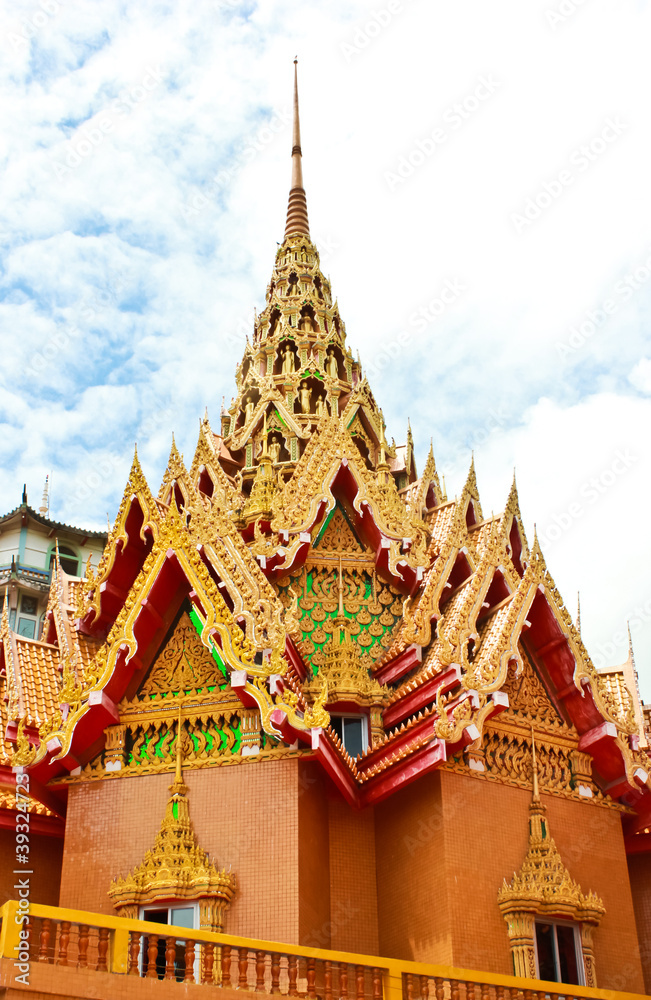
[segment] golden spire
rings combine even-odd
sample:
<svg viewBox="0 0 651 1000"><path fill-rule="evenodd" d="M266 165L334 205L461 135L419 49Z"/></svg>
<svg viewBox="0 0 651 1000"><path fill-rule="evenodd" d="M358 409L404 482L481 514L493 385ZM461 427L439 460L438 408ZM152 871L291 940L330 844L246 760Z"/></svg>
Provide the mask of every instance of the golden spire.
<svg viewBox="0 0 651 1000"><path fill-rule="evenodd" d="M306 197L305 191L303 186L299 112L297 77L297 57L294 61L293 141L292 150L292 169L285 235L285 239L291 235L304 235L309 238L309 228Z"/></svg>
<svg viewBox="0 0 651 1000"><path fill-rule="evenodd" d="M534 731L532 726L531 732L532 744L532 766L533 770L532 787L532 798L534 804L539 804L540 800L538 780L538 775L536 751Z"/></svg>
<svg viewBox="0 0 651 1000"><path fill-rule="evenodd" d="M187 795L188 789L182 781L182 704L180 699L176 748L176 769L174 782L169 789L171 793L160 829L151 849L147 851L142 862L125 877L117 876L110 885L108 895L120 915L136 919L139 905L170 899L202 900L205 924L215 931L223 930L225 911L235 894L237 886L236 877L224 868L220 870L199 845L191 823Z"/></svg>
<svg viewBox="0 0 651 1000"><path fill-rule="evenodd" d="M181 789L183 785L182 768L183 747L182 716L182 700L179 698L179 705L176 748L176 759L175 778L174 785L171 790L176 791Z"/></svg>

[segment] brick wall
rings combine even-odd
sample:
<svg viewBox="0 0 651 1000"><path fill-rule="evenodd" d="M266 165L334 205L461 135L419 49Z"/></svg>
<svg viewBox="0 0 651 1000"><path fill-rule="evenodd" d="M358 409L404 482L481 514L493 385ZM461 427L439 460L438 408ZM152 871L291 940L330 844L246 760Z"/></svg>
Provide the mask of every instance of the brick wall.
<svg viewBox="0 0 651 1000"><path fill-rule="evenodd" d="M379 954L374 816L373 809L360 811L351 809L336 790L332 787L328 804L330 881L332 942L333 949L373 955Z"/></svg>
<svg viewBox="0 0 651 1000"><path fill-rule="evenodd" d="M628 857L628 867L641 955L646 989L646 993L651 993L651 854L633 854Z"/></svg>
<svg viewBox="0 0 651 1000"><path fill-rule="evenodd" d="M428 774L395 794L375 808L375 828L377 875L379 947L381 955L418 961L451 964L453 955L445 858L445 841L447 832L444 828L440 773Z"/></svg>
<svg viewBox="0 0 651 1000"><path fill-rule="evenodd" d="M297 758L191 771L186 776L192 820L201 845L219 865L232 865L240 888L226 919L226 929L235 934L505 973L512 971L506 926L497 906L497 890L522 864L528 844L528 791L446 771L426 775L375 808L359 811L349 808L314 761ZM114 912L106 893L112 878L137 866L153 842L165 811L171 775L163 774L71 786L60 899L61 905L105 913ZM588 804L543 795L551 831L569 871L585 892L592 890L604 899L607 913L594 937L600 987L643 992L643 980L619 812Z"/></svg>
<svg viewBox="0 0 651 1000"><path fill-rule="evenodd" d="M33 874L29 875L30 883L30 902L46 905L58 905L63 849L63 839L45 836L31 833L30 838L30 865L25 867L33 870ZM14 875L14 869L19 867L15 862L15 832L11 829L0 828L0 905L10 899L16 899L17 895L13 887L18 877Z"/></svg>
<svg viewBox="0 0 651 1000"><path fill-rule="evenodd" d="M226 929L232 934L298 943L298 759L292 759L189 771L184 777L189 789L190 816L200 845L220 867L231 865L238 878L238 892L226 916ZM60 905L104 913L115 913L106 892L114 875L125 874L140 863L153 842L165 814L172 774L115 779L70 787L60 901Z"/></svg>
<svg viewBox="0 0 651 1000"><path fill-rule="evenodd" d="M528 845L528 810L531 792L450 772L442 772L447 880L453 938L453 961L457 966L481 968L496 972L512 973L505 923L497 907L496 896L503 879L509 881L522 864ZM585 893L591 890L602 898L607 912L594 936L599 987L640 992L644 991L631 893L629 887L620 814L604 807L543 795L550 831L566 867Z"/></svg>
<svg viewBox="0 0 651 1000"><path fill-rule="evenodd" d="M445 771L423 777L376 808L376 848L377 856L380 953L400 958L451 964L458 967L508 974L513 972L505 923L497 905L497 893L505 877L508 882L521 865L527 851L529 791ZM543 795L551 831L566 866L584 891L594 890L604 901L607 913L594 936L599 987L640 992L644 990L619 812L588 804Z"/></svg>
<svg viewBox="0 0 651 1000"><path fill-rule="evenodd" d="M299 942L308 946L322 948L331 948L330 905L330 885L328 855L328 808L324 785L325 779L322 768L314 761L299 762L298 830Z"/></svg>

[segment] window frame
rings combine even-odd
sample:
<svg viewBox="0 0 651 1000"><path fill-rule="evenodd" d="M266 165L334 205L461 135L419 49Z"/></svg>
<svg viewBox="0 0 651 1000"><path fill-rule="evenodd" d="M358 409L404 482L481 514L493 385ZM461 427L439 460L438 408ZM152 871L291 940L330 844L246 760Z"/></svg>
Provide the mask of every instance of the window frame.
<svg viewBox="0 0 651 1000"><path fill-rule="evenodd" d="M81 578L82 560L82 554L77 547L66 541L59 543L59 556L61 567L67 575L76 578ZM46 567L48 571L52 572L54 561L56 557L56 544L51 546L47 556L47 562ZM74 559L76 560L76 573L72 574L68 572L62 562Z"/></svg>
<svg viewBox="0 0 651 1000"><path fill-rule="evenodd" d="M164 900L158 903L154 902L140 905L138 919L147 921L147 912L158 912L167 909L168 913L168 923L158 925L162 927L175 927L178 931L200 929L200 911L199 902L195 900ZM191 928L169 923L172 910L193 909L193 923ZM141 935L138 969L141 978L146 976L145 953L144 943L147 934ZM199 982L200 968L200 950L195 946L194 974L195 982ZM180 942L177 938L177 947ZM171 936L166 933L165 937Z"/></svg>
<svg viewBox="0 0 651 1000"><path fill-rule="evenodd" d="M365 714L361 713L344 712L340 713L335 711L330 713L331 720L335 718L343 720L350 719L357 721L361 721L362 754L366 753L369 748L369 722L368 718ZM342 724L342 733L341 740L345 750L350 754L350 750L346 747L344 738L345 730Z"/></svg>
<svg viewBox="0 0 651 1000"><path fill-rule="evenodd" d="M20 590L12 627L15 631L17 635L27 639L38 639L40 634L39 625L40 621L39 606L39 601L38 597L28 591ZM33 612L23 609L23 602L26 598L29 601L34 601L35 605L35 611ZM26 632L21 630L23 623L33 625L33 630L31 635Z"/></svg>
<svg viewBox="0 0 651 1000"><path fill-rule="evenodd" d="M566 984L560 979L554 980L561 985L574 985L585 986L585 966L581 935L581 925L574 922L554 919L542 919L538 916L534 921L534 949L536 976L540 978L538 951L538 942L536 930L537 925L546 925L553 928L554 957L554 963L556 967L556 976L560 975L559 967L560 963L558 947L558 941L556 928L560 926L573 928L574 935L575 955L577 962L578 977L580 982L576 984Z"/></svg>

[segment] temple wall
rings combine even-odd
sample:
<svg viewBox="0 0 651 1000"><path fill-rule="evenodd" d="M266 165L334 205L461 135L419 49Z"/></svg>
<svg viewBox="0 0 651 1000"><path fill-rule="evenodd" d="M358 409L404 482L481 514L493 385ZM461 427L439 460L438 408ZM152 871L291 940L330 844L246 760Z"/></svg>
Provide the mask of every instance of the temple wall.
<svg viewBox="0 0 651 1000"><path fill-rule="evenodd" d="M226 919L226 929L233 934L509 974L512 970L506 926L497 904L497 890L521 865L527 851L529 791L448 771L427 774L373 809L355 810L348 806L314 760L295 758L189 771L185 777L193 825L201 845L220 866L231 865L238 878L238 893ZM97 912L114 912L106 892L113 877L137 866L159 831L169 793L170 773L71 785L59 905ZM586 894L591 889L604 900L606 915L594 936L599 987L643 993L643 976L619 812L604 807L543 795L551 831L567 868ZM647 935L651 920L651 863L641 857L630 859L640 933Z"/></svg>
<svg viewBox="0 0 651 1000"><path fill-rule="evenodd" d="M532 794L527 790L480 780L452 772L441 772L445 829L446 875L453 943L453 963L457 966L512 974L506 926L497 905L497 892L504 878L509 881L522 864L528 845L528 809ZM585 893L592 890L603 900L607 912L594 936L598 987L644 993L633 905L629 883L620 814L611 809L542 794L551 833L566 867Z"/></svg>
<svg viewBox="0 0 651 1000"><path fill-rule="evenodd" d="M375 838L373 809L353 810L333 787L329 799L329 848L332 948L347 951L373 955L379 954Z"/></svg>
<svg viewBox="0 0 651 1000"><path fill-rule="evenodd" d="M313 947L330 948L330 884L328 858L328 808L323 770L314 760L299 761L298 804L298 843L299 861L298 890L299 914L299 943Z"/></svg>
<svg viewBox="0 0 651 1000"><path fill-rule="evenodd" d="M34 872L29 877L30 903L55 906L58 904L64 839L29 833L30 864L25 866ZM17 899L18 895L14 888L17 879L21 877L14 874L14 869L22 867L15 862L16 835L14 830L0 827L0 905L11 899Z"/></svg>
<svg viewBox="0 0 651 1000"><path fill-rule="evenodd" d="M457 967L509 974L513 972L506 926L497 904L497 893L505 877L509 881L522 864L528 847L529 791L446 771L426 776L398 792L376 808L376 842L380 954L417 961L447 963ZM568 869L585 893L593 889L604 901L606 914L594 937L599 987L643 993L644 989L634 914L619 812L606 808L543 795L552 835ZM651 891L646 912L651 921ZM651 864L648 884L651 890Z"/></svg>
<svg viewBox="0 0 651 1000"><path fill-rule="evenodd" d="M646 993L651 993L651 854L633 854L628 857L628 867L639 942L646 989Z"/></svg>
<svg viewBox="0 0 651 1000"><path fill-rule="evenodd" d="M375 828L377 875L379 950L381 955L418 961L451 964L453 951L445 858L445 843L449 832L444 827L441 775L435 771L397 792L375 808Z"/></svg>
<svg viewBox="0 0 651 1000"><path fill-rule="evenodd" d="M238 892L227 913L225 929L233 934L298 944L299 928L298 804L299 792L298 760L293 758L187 771L184 777L187 785L190 816L200 845L220 867L231 865L238 878ZM139 864L154 841L165 812L172 775L168 773L73 785L70 789L61 890L59 905L108 914L115 912L106 892L116 874L126 874Z"/></svg>

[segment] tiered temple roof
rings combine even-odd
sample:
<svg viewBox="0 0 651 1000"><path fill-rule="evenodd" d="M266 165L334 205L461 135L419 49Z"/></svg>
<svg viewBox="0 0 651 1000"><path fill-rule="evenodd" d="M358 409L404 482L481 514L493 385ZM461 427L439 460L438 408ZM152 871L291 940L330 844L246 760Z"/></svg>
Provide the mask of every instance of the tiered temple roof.
<svg viewBox="0 0 651 1000"><path fill-rule="evenodd" d="M530 762L532 724L540 740L541 782L546 791L580 798L607 797L620 802L631 832L651 822L651 761L639 747L640 727L629 687L597 672L549 573L537 539L527 542L514 482L500 515L484 519L473 464L459 497L446 498L431 449L421 477L416 472L411 431L404 446L387 443L385 422L360 365L347 346L345 326L309 234L296 91L291 182L285 238L276 255L266 299L236 373L236 393L216 432L205 417L189 469L174 444L159 492L153 496L136 455L100 565L76 584L57 566L52 581L44 642L19 639L4 614L0 634L0 710L5 738L0 763L4 784L10 789L15 767L29 770L34 799L62 817L69 783L174 768L176 702L181 698L192 742L185 767L219 766L237 755L251 762L277 754L304 753L316 756L348 802L359 807L380 801L427 771L441 767L465 768L488 779L508 780L495 747L507 732ZM370 739L354 760L331 721L341 714L367 718ZM532 772L516 762L509 773L526 785ZM155 669L158 684L146 688Z"/></svg>

